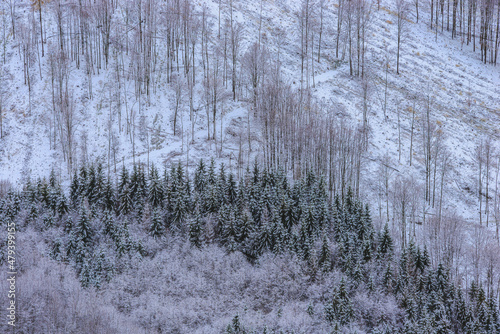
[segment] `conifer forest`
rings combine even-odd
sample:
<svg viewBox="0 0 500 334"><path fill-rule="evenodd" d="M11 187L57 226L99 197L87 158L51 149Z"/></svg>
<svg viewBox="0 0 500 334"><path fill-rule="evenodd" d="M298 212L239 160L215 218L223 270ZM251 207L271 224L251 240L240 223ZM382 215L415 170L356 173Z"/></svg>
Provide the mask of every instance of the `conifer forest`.
<svg viewBox="0 0 500 334"><path fill-rule="evenodd" d="M29 334L155 334L308 334L319 333L500 334L500 69L497 63L500 44L500 0L0 0L0 333Z"/></svg>

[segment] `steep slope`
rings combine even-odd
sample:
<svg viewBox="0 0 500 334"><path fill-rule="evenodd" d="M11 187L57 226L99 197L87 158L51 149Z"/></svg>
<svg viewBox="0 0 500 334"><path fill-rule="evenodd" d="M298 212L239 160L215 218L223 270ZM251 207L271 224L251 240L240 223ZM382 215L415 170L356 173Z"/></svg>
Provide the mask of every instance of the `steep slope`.
<svg viewBox="0 0 500 334"><path fill-rule="evenodd" d="M420 4L420 20L416 24L413 12L408 18L402 45L400 73L395 73L397 30L396 4L392 1L383 1L379 10L376 3L369 3L370 13L367 22L365 79L350 76L344 45L337 60L335 50L338 4L325 2L321 55L310 74L313 96L321 103L338 111L337 117L351 124L363 124L363 104L367 105L370 142L365 158L363 195L373 203L380 200L380 188L377 174L383 160L400 175L412 176L421 184L425 178L422 120L430 108L430 121L443 136L443 145L440 157L446 150L449 155L449 169L444 188L447 208L471 220L478 220L475 150L479 140L488 137L497 143L500 106L499 69L493 65L482 64L470 45L462 44L459 39L451 40L449 31L429 31L429 4ZM262 140L257 120L246 116L251 108L249 91L242 89L238 102L226 97L215 115L216 140L207 140L207 110L201 73L194 90L195 125L192 132L189 111L189 100L185 81L179 86L164 79L165 57L160 43L156 82L149 96L136 97L132 79L124 80L117 101L116 70L119 65L131 68L135 59L118 59L111 57L108 65L87 76L83 65L78 69L74 60L68 63L70 93L74 111L72 122L73 165L100 158L113 170L118 164L135 162L163 164L178 159L188 165L200 157L217 157L234 167L237 160L245 167L260 155L259 144ZM67 180L70 176L67 154L62 152L62 130L54 135L56 120L52 111L50 58L31 54L30 88L25 84L22 34L30 18L31 6L26 3L18 3L15 14L17 23L21 22L15 40L9 28L9 4L3 3L6 62L2 67L3 131L0 160L1 178L17 183L47 175L50 168L55 168L60 177ZM238 1L225 3L207 1L193 4L198 16L204 7L211 18L212 40L232 12L234 21L242 24L241 56L258 40L269 49L270 57L280 62L282 77L296 88L300 87L301 52L299 18L301 2L297 1L255 2ZM56 3L49 3L44 8L45 19L46 51L57 43ZM179 114L177 134L173 136L173 113L179 101ZM249 146L244 137L251 137L253 142L253 152L242 154ZM202 66L201 55L197 53L195 57L199 74ZM115 20L123 19L124 11L118 10L113 13ZM409 166L410 144L414 153L413 166ZM121 113L117 114L117 104L121 105ZM316 59L318 50L312 50Z"/></svg>

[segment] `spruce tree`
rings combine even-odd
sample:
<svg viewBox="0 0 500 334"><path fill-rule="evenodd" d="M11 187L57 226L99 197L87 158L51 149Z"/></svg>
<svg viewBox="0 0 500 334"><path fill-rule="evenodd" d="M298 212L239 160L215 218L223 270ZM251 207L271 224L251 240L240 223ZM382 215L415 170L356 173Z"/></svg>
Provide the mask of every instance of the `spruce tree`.
<svg viewBox="0 0 500 334"><path fill-rule="evenodd" d="M80 217L75 227L75 231L77 240L79 242L81 242L86 246L91 244L94 233L91 227L89 215L85 207L82 207L80 214Z"/></svg>
<svg viewBox="0 0 500 334"><path fill-rule="evenodd" d="M352 303L348 295L347 287L343 277L338 288L335 289L333 295L331 299L325 306L325 313L326 319L330 322L339 322L343 326L347 325L352 321L354 314Z"/></svg>
<svg viewBox="0 0 500 334"><path fill-rule="evenodd" d="M116 232L116 226L115 221L113 215L110 211L106 211L104 214L103 223L103 231L104 235L107 235L113 238L115 236Z"/></svg>
<svg viewBox="0 0 500 334"><path fill-rule="evenodd" d="M91 204L91 205L95 204L100 194L99 193L99 189L97 189L97 185L96 174L95 166L93 164L89 167L88 171L86 188L86 192L85 194L88 200L89 204Z"/></svg>
<svg viewBox="0 0 500 334"><path fill-rule="evenodd" d="M121 197L123 192L124 192L125 188L129 188L129 175L128 171L125 167L124 164L121 171L119 178L117 189L118 198L119 197Z"/></svg>
<svg viewBox="0 0 500 334"><path fill-rule="evenodd" d="M378 258L385 258L388 256L390 257L392 253L393 249L393 243L392 238L390 234L388 224L386 223L383 231L379 238L378 249Z"/></svg>
<svg viewBox="0 0 500 334"><path fill-rule="evenodd" d="M126 215L131 212L133 206L132 199L131 191L129 189L129 185L126 183L123 187L119 196L119 201L118 214L121 215Z"/></svg>
<svg viewBox="0 0 500 334"><path fill-rule="evenodd" d="M153 214L151 218L151 223L149 228L149 232L155 239L161 237L164 233L164 228L162 218L158 209L153 209Z"/></svg>
<svg viewBox="0 0 500 334"><path fill-rule="evenodd" d="M215 185L216 183L215 163L215 162L216 161L212 158L208 169L207 176L207 180L209 185Z"/></svg>
<svg viewBox="0 0 500 334"><path fill-rule="evenodd" d="M115 194L111 180L108 177L104 182L104 188L102 198L102 206L104 210L111 211L115 206L116 205Z"/></svg>
<svg viewBox="0 0 500 334"><path fill-rule="evenodd" d="M91 270L89 261L84 260L82 264L81 269L79 276L79 280L82 286L82 287L87 288L91 285L92 268Z"/></svg>
<svg viewBox="0 0 500 334"><path fill-rule="evenodd" d="M163 188L162 188L158 172L154 165L152 165L150 172L149 180L148 199L151 204L154 208L161 206L163 202Z"/></svg>
<svg viewBox="0 0 500 334"><path fill-rule="evenodd" d="M36 191L29 177L23 189L23 200L27 203L32 203L36 202ZM72 189L72 186L70 186L70 189Z"/></svg>
<svg viewBox="0 0 500 334"><path fill-rule="evenodd" d="M74 174L74 175L71 181L70 189L70 193L71 203L74 209L75 208L76 208L80 201L80 189L79 180L76 168Z"/></svg>
<svg viewBox="0 0 500 334"><path fill-rule="evenodd" d="M224 164L221 164L219 168L219 174L217 179L216 188L217 202L218 200L219 206L223 205L228 203L227 192L227 182L226 177L225 168Z"/></svg>
<svg viewBox="0 0 500 334"><path fill-rule="evenodd" d="M232 204L236 204L237 200L237 190L236 181L234 180L234 176L231 172L228 177L227 183L226 186L226 198L228 203L234 205Z"/></svg>
<svg viewBox="0 0 500 334"><path fill-rule="evenodd" d="M328 239L328 237L324 233L323 237L321 249L319 254L318 263L319 267L324 271L329 271L331 268L331 253L329 244Z"/></svg>
<svg viewBox="0 0 500 334"><path fill-rule="evenodd" d="M203 159L200 159L199 163L195 171L194 178L194 191L199 194L202 194L205 190L207 183L207 176L206 167L204 162Z"/></svg>
<svg viewBox="0 0 500 334"><path fill-rule="evenodd" d="M81 165L80 170L78 177L78 184L79 188L78 192L80 196L80 201L84 199L82 198L87 196L88 186L88 171L86 165Z"/></svg>
<svg viewBox="0 0 500 334"><path fill-rule="evenodd" d="M204 225L200 214L198 210L194 215L194 219L191 220L189 227L189 239L192 245L198 248L201 248L203 241L203 233L204 229L203 225Z"/></svg>
<svg viewBox="0 0 500 334"><path fill-rule="evenodd" d="M246 208L242 213L237 219L237 226L238 224L237 233L237 238L238 242L242 243L246 241L249 236L254 232L254 223L252 219L252 217L250 213Z"/></svg>
<svg viewBox="0 0 500 334"><path fill-rule="evenodd" d="M57 261L61 261L63 257L62 254L62 250L63 244L61 240L61 239L58 238L53 242L51 247L50 249L49 256L53 259Z"/></svg>
<svg viewBox="0 0 500 334"><path fill-rule="evenodd" d="M57 212L59 216L60 217L69 212L69 210L66 198L62 192L59 192L57 196Z"/></svg>

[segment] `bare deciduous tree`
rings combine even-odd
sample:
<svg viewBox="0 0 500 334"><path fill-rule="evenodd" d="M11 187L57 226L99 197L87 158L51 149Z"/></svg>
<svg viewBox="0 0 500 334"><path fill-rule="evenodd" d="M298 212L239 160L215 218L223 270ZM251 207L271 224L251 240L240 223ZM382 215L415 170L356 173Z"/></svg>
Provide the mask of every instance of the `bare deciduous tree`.
<svg viewBox="0 0 500 334"><path fill-rule="evenodd" d="M410 13L410 4L405 0L396 0L397 22L397 62L396 71L399 75L400 61L400 56L402 45L406 36L408 32L408 26L409 22L408 17Z"/></svg>

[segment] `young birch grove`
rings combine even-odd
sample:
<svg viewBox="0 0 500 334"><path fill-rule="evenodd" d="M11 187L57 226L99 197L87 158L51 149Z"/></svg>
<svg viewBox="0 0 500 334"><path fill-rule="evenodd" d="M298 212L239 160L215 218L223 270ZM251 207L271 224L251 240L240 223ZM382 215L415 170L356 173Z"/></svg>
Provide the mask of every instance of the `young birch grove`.
<svg viewBox="0 0 500 334"><path fill-rule="evenodd" d="M43 123L50 154L62 165L47 178L31 179L28 166L19 189L5 181L0 184L0 223L17 222L21 241L38 252L22 254L21 299L26 305L31 298L45 310L30 307L20 310L19 322L25 332L122 332L126 323L136 333L163 333L171 321L173 332L261 333L345 331L411 333L499 333L500 292L500 152L497 132L485 129L459 157L442 116L445 112L476 121L476 111L486 106L477 104L471 88L465 102L455 90L427 77L428 86L410 92L402 81L411 73L406 61L414 56L413 27L423 24L432 37L469 48L478 65L496 70L500 40L500 0L373 1L369 0L297 0L290 4L261 1L249 4L241 0L194 1L190 0L31 0L27 2L8 0L0 4L0 145L16 135L14 125L23 115L30 150L34 136L30 121ZM463 109L452 110L439 100L439 89L455 94ZM60 286L29 286L29 279L55 280L51 267L62 277ZM457 198L469 204L474 217L462 218ZM272 24L273 9L290 20L278 27ZM340 91L350 95L351 116L339 99ZM142 291L133 269L150 278ZM25 105L18 111L16 94L26 94ZM162 269L148 275L138 263ZM155 283L164 294L176 302L163 300L157 293ZM5 264L5 239L0 250L0 263ZM378 21L383 10L394 20ZM371 127L380 118L386 130ZM457 165L470 164L467 175ZM208 264L219 271L210 278ZM0 147L2 161L11 155ZM16 77L21 87L9 87ZM208 291L203 299L198 283ZM195 298L182 289L197 291ZM145 301L152 299L155 303L150 309ZM321 89L326 81L334 88ZM105 137L102 143L92 135ZM273 285L270 275L281 285Z"/></svg>

